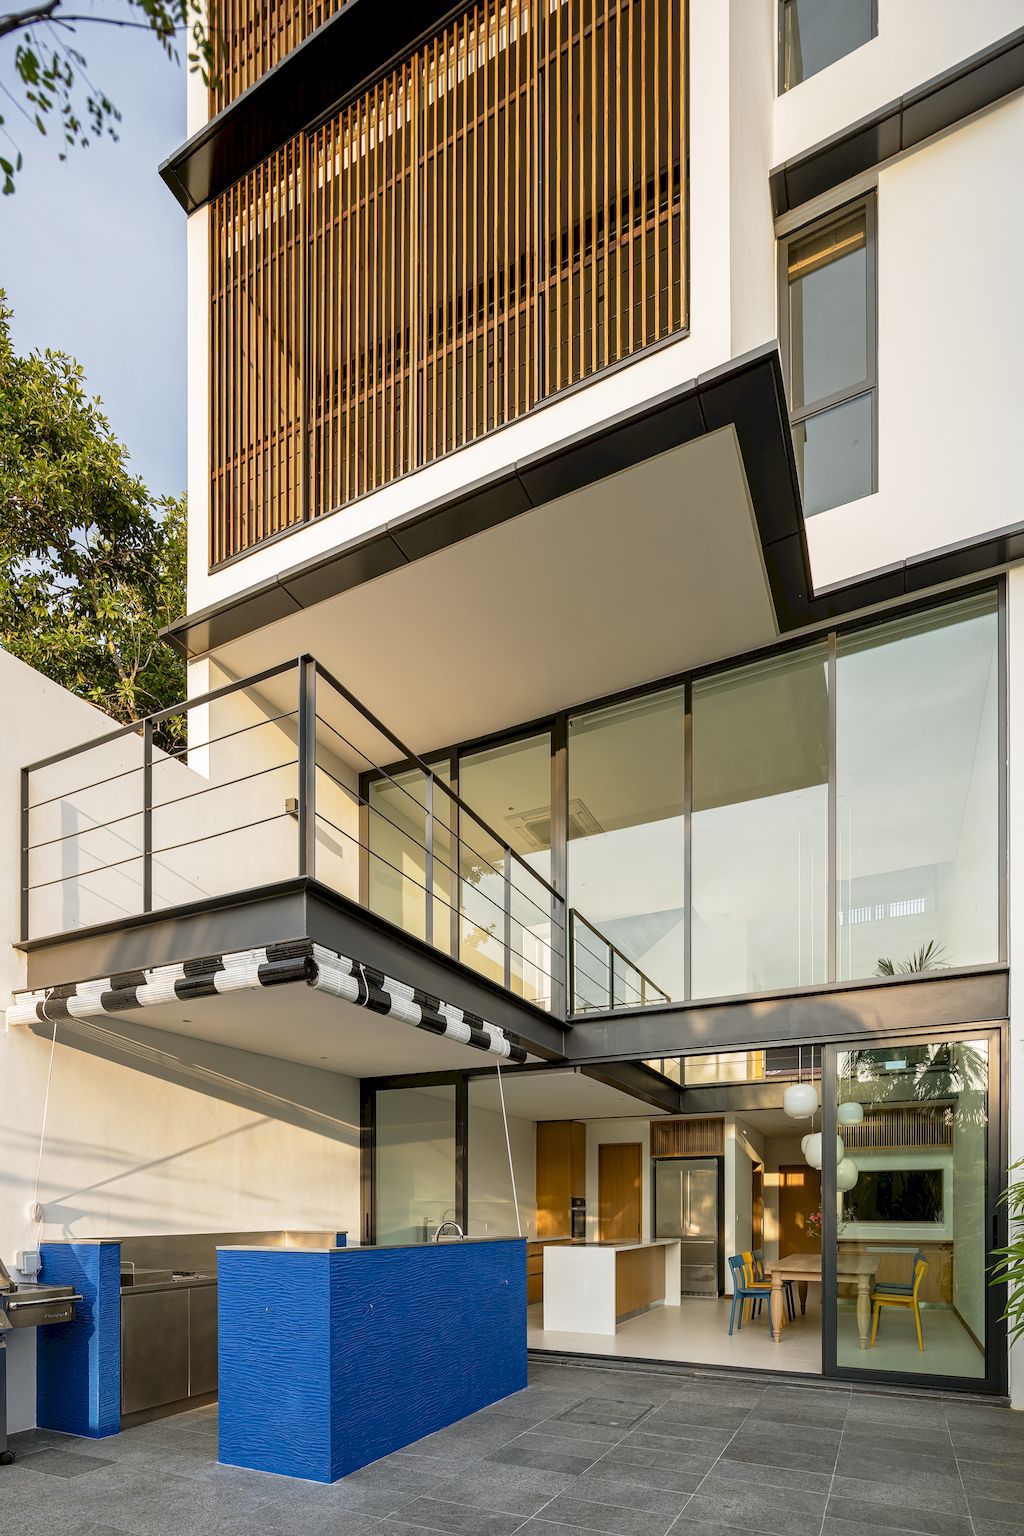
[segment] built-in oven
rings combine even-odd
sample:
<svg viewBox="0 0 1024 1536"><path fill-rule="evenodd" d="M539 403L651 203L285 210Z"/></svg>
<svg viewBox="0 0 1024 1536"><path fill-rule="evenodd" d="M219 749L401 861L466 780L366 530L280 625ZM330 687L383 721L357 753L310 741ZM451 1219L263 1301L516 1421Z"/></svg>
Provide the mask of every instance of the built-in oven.
<svg viewBox="0 0 1024 1536"><path fill-rule="evenodd" d="M572 1197L570 1201L570 1236L572 1240L581 1242L585 1241L586 1233L586 1203L583 1197Z"/></svg>

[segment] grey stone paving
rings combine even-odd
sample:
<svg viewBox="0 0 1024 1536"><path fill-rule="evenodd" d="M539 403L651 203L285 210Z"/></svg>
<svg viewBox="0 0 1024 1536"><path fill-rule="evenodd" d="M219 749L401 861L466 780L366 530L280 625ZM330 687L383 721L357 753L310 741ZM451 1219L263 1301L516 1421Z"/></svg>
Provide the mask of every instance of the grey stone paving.
<svg viewBox="0 0 1024 1536"><path fill-rule="evenodd" d="M327 1487L216 1464L216 1408L201 1409L132 1429L106 1441L87 1441L36 1431L12 1437L17 1463L0 1471L0 1529L23 1536L400 1536L584 1536L723 1536L742 1530L764 1536L1024 1536L1024 1415L993 1405L765 1383L763 1379L649 1374L538 1364L525 1391Z"/></svg>

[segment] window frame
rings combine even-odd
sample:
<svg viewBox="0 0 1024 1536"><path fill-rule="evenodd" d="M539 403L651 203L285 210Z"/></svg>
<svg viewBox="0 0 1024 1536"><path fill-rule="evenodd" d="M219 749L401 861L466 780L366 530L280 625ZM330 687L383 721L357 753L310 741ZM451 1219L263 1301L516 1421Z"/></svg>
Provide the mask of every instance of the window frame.
<svg viewBox="0 0 1024 1536"><path fill-rule="evenodd" d="M877 208L875 191L871 190L853 199L837 205L809 222L797 226L778 237L778 294L779 342L786 388L791 431L837 407L868 396L871 401L871 455L869 495L877 493L879 487L878 460L878 353ZM790 299L789 263L792 246L832 226L860 210L864 212L867 298L866 307L866 371L864 379L796 408L792 406L791 308ZM801 506L803 511L803 486L801 482ZM849 505L840 501L836 506Z"/></svg>
<svg viewBox="0 0 1024 1536"><path fill-rule="evenodd" d="M861 44L847 53L840 55L828 64L788 86L785 82L785 30L787 7L794 0L778 0L777 51L777 95L781 98L843 59L849 57L866 43ZM878 0L871 0L870 33L867 42L874 40L878 35Z"/></svg>

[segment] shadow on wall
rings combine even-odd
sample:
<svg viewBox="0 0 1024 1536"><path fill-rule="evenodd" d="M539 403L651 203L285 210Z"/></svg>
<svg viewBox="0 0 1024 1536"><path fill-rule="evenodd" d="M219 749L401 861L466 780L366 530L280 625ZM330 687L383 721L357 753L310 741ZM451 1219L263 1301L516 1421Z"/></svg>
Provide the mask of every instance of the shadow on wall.
<svg viewBox="0 0 1024 1536"><path fill-rule="evenodd" d="M337 1075L269 1057L111 1018L107 1020L61 1020L57 1027L57 1043L251 1111L263 1117L351 1145L358 1145L359 1126L337 1113ZM32 1032L49 1045L54 1030L50 1024L31 1025ZM281 1092L282 1073L287 1072L290 1092Z"/></svg>
<svg viewBox="0 0 1024 1536"><path fill-rule="evenodd" d="M175 1120L173 1095L168 1096L163 1132L148 1159L134 1158L128 1146L61 1135L61 1123L50 1116L45 1145L45 1164L72 1176L78 1167L91 1181L75 1189L55 1190L45 1204L47 1235L71 1236L102 1207L108 1231L152 1225L155 1193L164 1186L171 1207L193 1211L192 1224L222 1226L225 1196L229 1205L240 1193L236 1178L250 1159L271 1156L265 1137L277 1125L287 1126L355 1154L359 1144L359 1129L354 1120L354 1084L323 1071L113 1020L61 1020L57 1030L57 1044L250 1113L242 1123L218 1130L215 1106L211 1135L174 1145ZM27 1126L0 1126L5 1155L0 1165L0 1184L12 1189L25 1185L26 1171L35 1166L39 1146L37 1125ZM243 1178L249 1210L246 1225L260 1226L259 1208L266 1206L270 1225L280 1225L280 1189L256 1190ZM109 1115L126 1120L124 1129L131 1133L132 1101L130 1092ZM52 1026L40 1024L31 1031L48 1047L52 1038ZM143 1193L137 1193L132 1181L144 1178Z"/></svg>

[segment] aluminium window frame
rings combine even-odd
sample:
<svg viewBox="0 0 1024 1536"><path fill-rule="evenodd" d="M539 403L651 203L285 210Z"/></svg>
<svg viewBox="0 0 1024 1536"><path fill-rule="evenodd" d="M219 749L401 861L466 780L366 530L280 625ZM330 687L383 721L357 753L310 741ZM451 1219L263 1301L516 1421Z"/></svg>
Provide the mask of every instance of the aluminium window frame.
<svg viewBox="0 0 1024 1536"><path fill-rule="evenodd" d="M786 387L791 432L829 411L867 396L871 398L871 470L869 495L876 494L879 488L878 331L878 240L876 191L872 189L836 205L808 222L796 226L777 238L778 258L778 320L779 344ZM789 264L791 247L827 229L860 210L864 211L867 297L866 373L864 379L794 408L792 404L791 318ZM803 486L801 482L801 507L803 511ZM852 505L839 501L835 506Z"/></svg>
<svg viewBox="0 0 1024 1536"><path fill-rule="evenodd" d="M860 44L846 53L840 55L828 64L808 75L804 75L790 85L785 84L785 27L787 6L792 0L778 0L777 13L777 96L781 98L842 60L851 56L867 43ZM878 35L878 0L871 0L870 35L866 42L874 40Z"/></svg>

